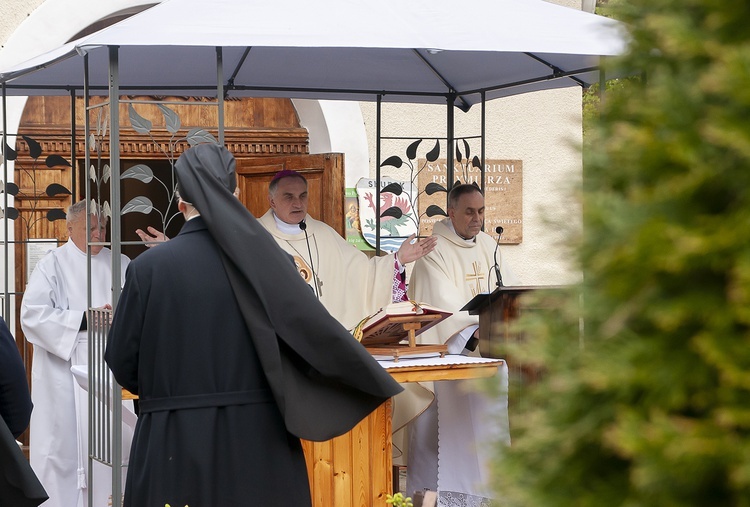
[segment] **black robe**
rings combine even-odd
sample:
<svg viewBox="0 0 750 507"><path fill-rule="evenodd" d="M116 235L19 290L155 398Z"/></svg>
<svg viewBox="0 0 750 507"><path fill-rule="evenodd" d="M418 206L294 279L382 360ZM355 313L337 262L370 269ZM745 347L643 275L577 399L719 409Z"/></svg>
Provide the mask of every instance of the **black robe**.
<svg viewBox="0 0 750 507"><path fill-rule="evenodd" d="M4 320L0 317L0 415L15 438L20 436L28 427L32 410L32 404L27 381L25 368L14 339Z"/></svg>
<svg viewBox="0 0 750 507"><path fill-rule="evenodd" d="M285 505L302 506L310 503L306 472L298 438L323 441L346 432L383 402L403 390L351 335L319 303L273 238L232 194L236 187L235 160L225 148L204 143L185 151L175 165L181 196L199 210L202 216L187 223L177 238L144 253L129 265L122 296L116 309L105 357L119 383L141 396L141 412L134 439L125 493L126 507L170 504L182 506Z"/></svg>
<svg viewBox="0 0 750 507"><path fill-rule="evenodd" d="M32 405L27 382L25 369L14 339L4 320L0 317L0 507L26 507L37 506L49 497L31 468L27 459L17 444L15 438L21 435L28 426L32 409Z"/></svg>
<svg viewBox="0 0 750 507"><path fill-rule="evenodd" d="M140 396L140 412L132 446L125 491L125 506L215 506L278 505L279 499L284 498L283 505L310 505L308 480L300 441L286 430L282 416L275 402L222 263L220 252L200 217L185 224L177 237L142 254L129 265L123 293L116 309L105 357L119 383Z"/></svg>
<svg viewBox="0 0 750 507"><path fill-rule="evenodd" d="M47 500L48 496L32 469L28 461L4 421L0 418L0 507L35 507Z"/></svg>

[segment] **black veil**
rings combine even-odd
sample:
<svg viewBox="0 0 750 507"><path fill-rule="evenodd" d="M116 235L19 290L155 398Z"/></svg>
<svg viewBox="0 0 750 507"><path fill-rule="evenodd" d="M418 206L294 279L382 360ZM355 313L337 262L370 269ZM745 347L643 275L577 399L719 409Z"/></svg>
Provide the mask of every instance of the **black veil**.
<svg viewBox="0 0 750 507"><path fill-rule="evenodd" d="M234 156L225 148L212 144L199 144L182 153L175 165L180 195L200 212L211 234L223 252L223 261L244 318L288 430L300 438L317 441L326 440L348 431L384 401L403 390L341 324L330 315L295 270L287 255L233 193L237 185Z"/></svg>

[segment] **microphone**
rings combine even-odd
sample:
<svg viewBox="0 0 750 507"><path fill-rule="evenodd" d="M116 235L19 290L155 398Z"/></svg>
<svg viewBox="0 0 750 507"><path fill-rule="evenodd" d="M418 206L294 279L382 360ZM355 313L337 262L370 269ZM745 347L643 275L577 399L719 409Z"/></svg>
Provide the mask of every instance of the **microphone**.
<svg viewBox="0 0 750 507"><path fill-rule="evenodd" d="M312 278L314 290L317 298L320 299L320 296L317 281L317 276L315 272L314 265L312 257L308 234L306 230L307 226L304 219L298 224L299 227L304 233L307 246L310 263L310 268L312 272Z"/></svg>
<svg viewBox="0 0 750 507"><path fill-rule="evenodd" d="M500 242L501 236L504 230L502 226L497 226L495 231L498 235L497 241L493 256L494 262L494 268L496 275L497 283L497 287L503 287L502 277L501 274L497 259L497 253Z"/></svg>

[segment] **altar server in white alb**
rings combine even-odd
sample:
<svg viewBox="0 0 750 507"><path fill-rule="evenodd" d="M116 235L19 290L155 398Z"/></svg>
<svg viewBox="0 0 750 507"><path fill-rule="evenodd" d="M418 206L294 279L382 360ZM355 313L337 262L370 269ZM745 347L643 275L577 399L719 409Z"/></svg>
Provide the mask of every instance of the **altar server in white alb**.
<svg viewBox="0 0 750 507"><path fill-rule="evenodd" d="M458 500L457 505L484 505L485 500L492 497L488 463L491 444L497 441L509 441L506 394L494 399L468 386L466 381L444 381L423 385L434 390L435 400L425 412L410 423L407 474L407 490L410 494L418 490L427 489L438 492L438 505L454 505L450 501ZM494 266L495 239L480 230L484 221L484 198L479 188L470 184L460 184L451 189L448 200L448 218L435 223L432 234L439 240L433 251L415 263L410 282L409 294L414 298L453 312L452 316L419 336L419 343L448 344L448 354L477 355L478 317L459 310L478 293L494 289L496 282ZM503 283L507 286L519 284L498 251L497 257ZM496 378L501 385L507 386L507 369L502 369Z"/></svg>
<svg viewBox="0 0 750 507"><path fill-rule="evenodd" d="M417 239L413 236L404 241L396 254L370 258L344 239L330 226L308 216L308 184L303 175L295 171L285 170L276 174L269 186L270 209L258 220L269 231L281 248L293 257L298 270L328 311L347 329L352 329L365 317L377 311L391 302L404 300L406 293L404 265L414 261L433 250L436 243L434 238Z"/></svg>
<svg viewBox="0 0 750 507"><path fill-rule="evenodd" d="M87 505L88 437L88 409L87 394L75 381L71 367L88 364L88 347L86 311L88 307L87 243L104 241L107 217L100 214L98 209L92 211L89 231L86 220L86 201L79 201L69 207L66 218L69 237L67 243L49 252L40 260L30 278L22 300L21 325L26 338L33 346L33 356L31 390L34 407L30 424L30 463L50 497L43 507L78 507ZM111 267L112 255L110 250L100 245L91 245L91 307L111 309L112 288ZM111 491L111 480L105 472L101 479L96 471L94 506L107 506ZM123 279L129 259L122 255L121 266Z"/></svg>

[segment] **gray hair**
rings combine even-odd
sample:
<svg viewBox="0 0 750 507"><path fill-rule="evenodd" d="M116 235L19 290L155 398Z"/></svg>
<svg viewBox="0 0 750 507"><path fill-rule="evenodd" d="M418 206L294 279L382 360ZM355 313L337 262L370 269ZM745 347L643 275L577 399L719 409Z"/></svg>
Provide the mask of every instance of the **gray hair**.
<svg viewBox="0 0 750 507"><path fill-rule="evenodd" d="M305 183L306 189L308 185L307 179L301 174L294 171L283 171L278 173L276 178L275 176L270 183L269 186L269 195L274 196L279 183L282 179L289 178L298 178ZM279 178L278 175L283 175Z"/></svg>
<svg viewBox="0 0 750 507"><path fill-rule="evenodd" d="M81 219L85 219L85 213L87 208L87 204L86 200L81 200L69 206L66 215L66 223L69 225L76 222ZM101 219L103 218L105 225L107 217L103 217L101 208L98 204L94 203L94 207L91 211L91 215L98 215Z"/></svg>

